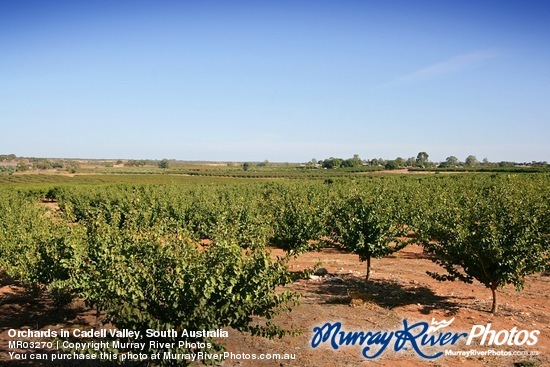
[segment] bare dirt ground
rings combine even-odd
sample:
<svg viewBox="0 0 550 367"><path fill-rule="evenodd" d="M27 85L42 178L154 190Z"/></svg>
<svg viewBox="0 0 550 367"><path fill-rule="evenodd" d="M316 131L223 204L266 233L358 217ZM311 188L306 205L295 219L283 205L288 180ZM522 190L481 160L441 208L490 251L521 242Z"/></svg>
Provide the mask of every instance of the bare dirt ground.
<svg viewBox="0 0 550 367"><path fill-rule="evenodd" d="M297 280L287 288L302 295L300 303L291 312L279 316L276 321L284 327L303 331L298 336L272 340L246 335L230 330L226 341L227 351L236 354L286 353L295 355L295 360L258 360L234 359L225 361L223 366L302 366L306 367L359 366L375 365L382 366L550 366L550 277L539 274L527 277L524 291L518 293L512 286L499 290L500 311L495 315L490 314L491 292L480 283L438 282L426 275L426 271L440 271L439 267L428 259L419 246L410 245L404 249L387 258L373 261L370 281L365 285L365 264L358 261L357 255L344 253L332 248L303 255L291 264L291 270L300 271L320 261L329 273L323 276ZM491 330L539 330L538 343L533 346L493 346L465 345L464 341L447 348L452 350L537 351L539 356L445 356L432 360L423 359L410 349L393 352L393 344L378 358L369 361L362 357L360 347L344 346L336 351L324 344L315 349L310 346L314 327L330 322L341 322L345 331L389 331L402 329L404 319L411 323L424 321L430 323L433 317L438 321L454 318L454 322L444 331L469 332L473 326L491 324ZM8 354L8 329L49 329L91 328L97 320L93 312L86 310L81 302L75 302L65 309L56 309L47 298L34 296L7 279L0 286L0 366L50 366L52 362L10 361ZM445 346L430 351L444 351Z"/></svg>

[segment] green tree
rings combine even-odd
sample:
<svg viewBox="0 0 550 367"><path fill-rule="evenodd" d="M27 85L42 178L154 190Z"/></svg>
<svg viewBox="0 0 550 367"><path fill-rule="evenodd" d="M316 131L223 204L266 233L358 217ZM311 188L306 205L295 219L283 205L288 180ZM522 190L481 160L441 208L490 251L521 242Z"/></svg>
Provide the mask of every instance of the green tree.
<svg viewBox="0 0 550 367"><path fill-rule="evenodd" d="M356 154L351 158L349 158L345 160L341 163L342 167L356 167L361 165L361 159L358 154Z"/></svg>
<svg viewBox="0 0 550 367"><path fill-rule="evenodd" d="M57 160L52 163L52 167L56 169L62 169L64 166L63 161L59 160Z"/></svg>
<svg viewBox="0 0 550 367"><path fill-rule="evenodd" d="M342 243L347 250L358 254L361 261L366 261L367 268L365 280L369 280L371 268L371 259L384 257L404 247L406 243L400 241L398 237L404 235L403 227L399 225L397 215L393 201L388 199L390 194L381 190L366 190L356 191L342 200L337 200L332 209L333 213L332 222L334 226L332 233L336 242Z"/></svg>
<svg viewBox="0 0 550 367"><path fill-rule="evenodd" d="M44 170L50 169L52 168L52 164L49 160L45 159L38 159L33 162L33 168Z"/></svg>
<svg viewBox="0 0 550 367"><path fill-rule="evenodd" d="M162 159L158 164L159 167L163 169L165 169L169 168L170 163L168 159Z"/></svg>
<svg viewBox="0 0 550 367"><path fill-rule="evenodd" d="M447 167L455 167L459 165L460 163L460 162L457 157L453 156L450 156L446 158L445 165Z"/></svg>
<svg viewBox="0 0 550 367"><path fill-rule="evenodd" d="M248 171L250 168L250 163L248 162L244 162L242 166L242 167L244 171Z"/></svg>
<svg viewBox="0 0 550 367"><path fill-rule="evenodd" d="M508 182L496 180L477 192L462 192L457 195L451 195L447 191L441 201L442 203L430 219L429 234L425 241L425 248L436 256L432 259L446 270L446 274L427 272L434 278L440 280L453 280L457 279L470 283L475 279L491 289L493 298L491 312L496 313L498 308L497 289L511 283L519 290L523 289L524 276L543 270L548 267L549 256L547 218L550 216L547 185L541 189L537 188L536 183L522 182L512 179Z"/></svg>
<svg viewBox="0 0 550 367"><path fill-rule="evenodd" d="M419 167L425 168L427 165L429 161L429 157L428 153L424 152L419 152L416 158L415 163L416 166Z"/></svg>
<svg viewBox="0 0 550 367"><path fill-rule="evenodd" d="M14 166L1 166L0 164L0 174L4 174L13 175L11 174L15 173L16 169Z"/></svg>
<svg viewBox="0 0 550 367"><path fill-rule="evenodd" d="M28 171L29 169L29 165L26 163L21 161L19 162L18 162L16 167L16 171Z"/></svg>
<svg viewBox="0 0 550 367"><path fill-rule="evenodd" d="M324 169L325 168L329 169L336 168L340 168L342 165L342 160L341 158L337 158L331 157L329 158L324 160L322 165Z"/></svg>
<svg viewBox="0 0 550 367"><path fill-rule="evenodd" d="M68 161L65 163L65 167L69 173L76 173L80 168L80 164L76 161Z"/></svg>
<svg viewBox="0 0 550 367"><path fill-rule="evenodd" d="M288 257L273 262L266 250L260 247L243 253L242 248L236 244L220 242L203 250L190 240L187 232L165 234L163 224L139 231L142 223L139 219L140 213L136 211L126 213L111 210L107 212L98 212L83 222L86 227L85 244L76 247L74 259L67 263L72 276L65 283L78 296L85 299L87 304L94 307L104 315L103 322L120 329L140 330L143 336L147 329L162 330L215 330L221 328L229 328L270 338L281 337L289 332L272 322L274 316L289 309L297 300L297 296L287 291L275 293L275 288L289 283L292 279L287 267ZM172 335L162 338L151 336L142 338L147 346L142 352L149 355L170 350L174 353L217 352L221 349L219 342L206 335L185 338L191 343L203 343L205 347L192 348L185 346L174 348L166 348L164 342L177 342L178 336ZM151 346L150 341L163 341L163 346ZM159 361L161 366L173 365L170 360ZM182 360L177 365L188 365L188 361ZM124 224L120 229L120 221L124 218ZM208 350L207 342L213 346Z"/></svg>
<svg viewBox="0 0 550 367"><path fill-rule="evenodd" d="M399 169L399 165L397 161L395 160L388 160L385 165L385 169L390 170L394 170Z"/></svg>
<svg viewBox="0 0 550 367"><path fill-rule="evenodd" d="M476 157L472 155L470 155L466 158L465 162L466 166L471 167L473 167L477 165L478 163L478 161Z"/></svg>
<svg viewBox="0 0 550 367"><path fill-rule="evenodd" d="M7 155L0 155L0 162L3 161L11 161L17 158L15 154L9 154Z"/></svg>
<svg viewBox="0 0 550 367"><path fill-rule="evenodd" d="M315 186L311 187L307 186L298 187L278 186L270 185L270 190L264 194L263 206L267 208L271 212L273 235L269 242L287 251L295 253L299 253L311 249L313 246L311 241L318 243L324 234L326 216L328 212L326 203L327 198L323 191Z"/></svg>

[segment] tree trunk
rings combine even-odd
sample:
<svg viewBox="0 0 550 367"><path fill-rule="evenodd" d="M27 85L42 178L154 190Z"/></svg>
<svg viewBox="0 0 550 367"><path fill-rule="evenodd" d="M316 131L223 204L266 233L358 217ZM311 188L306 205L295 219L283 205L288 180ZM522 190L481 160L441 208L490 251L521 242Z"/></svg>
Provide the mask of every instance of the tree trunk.
<svg viewBox="0 0 550 367"><path fill-rule="evenodd" d="M366 278L365 281L368 282L370 274L371 262L371 256L368 256L366 260L367 268L366 274Z"/></svg>
<svg viewBox="0 0 550 367"><path fill-rule="evenodd" d="M496 286L491 285L492 294L493 298L491 312L492 314L496 314L498 308L497 299Z"/></svg>

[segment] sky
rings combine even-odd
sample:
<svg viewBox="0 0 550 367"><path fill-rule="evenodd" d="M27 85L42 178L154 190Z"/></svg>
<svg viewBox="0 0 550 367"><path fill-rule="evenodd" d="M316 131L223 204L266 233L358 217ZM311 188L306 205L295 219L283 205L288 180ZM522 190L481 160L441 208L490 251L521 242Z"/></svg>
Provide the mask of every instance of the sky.
<svg viewBox="0 0 550 367"><path fill-rule="evenodd" d="M285 1L161 1L119 1L0 0L0 154L34 157L157 159L165 158L183 160L300 162L331 157L347 158L357 154L363 159L413 157L424 150L435 163L453 155L463 161L469 154L492 161L550 161L550 3L546 1L474 0L449 1L403 0L371 1Z"/></svg>

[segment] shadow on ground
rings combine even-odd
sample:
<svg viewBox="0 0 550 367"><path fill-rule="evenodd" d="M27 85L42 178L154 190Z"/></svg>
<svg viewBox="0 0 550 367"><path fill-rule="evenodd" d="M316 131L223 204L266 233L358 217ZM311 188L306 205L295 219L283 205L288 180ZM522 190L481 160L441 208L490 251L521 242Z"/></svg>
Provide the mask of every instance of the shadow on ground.
<svg viewBox="0 0 550 367"><path fill-rule="evenodd" d="M25 336L28 330L36 331L40 330L44 331L49 330L56 331L62 328L69 329L75 327L90 329L89 321L84 318L91 313L81 303L74 303L66 307L55 307L52 299L44 292L27 290L19 284L8 277L2 276L0 280L2 291L0 298L0 366L97 366L105 364L76 360L57 362L52 361L52 354L60 353L52 349L32 348L28 345L21 345L14 348L9 345L9 341L40 342L52 342L55 337L29 337ZM10 330L21 335L10 336ZM20 359L16 359L15 354L19 355ZM10 351L15 355L10 356Z"/></svg>
<svg viewBox="0 0 550 367"><path fill-rule="evenodd" d="M417 284L404 285L398 282L389 280L371 280L367 282L362 278L351 275L329 275L313 281L307 285L307 292L315 294L315 302L329 304L348 304L352 306L357 306L370 303L389 310L413 304L420 305L422 314L428 314L435 309L445 310L447 314L452 314L458 310L459 304L448 297L437 295L430 288ZM295 288L299 292L306 289L305 284Z"/></svg>

